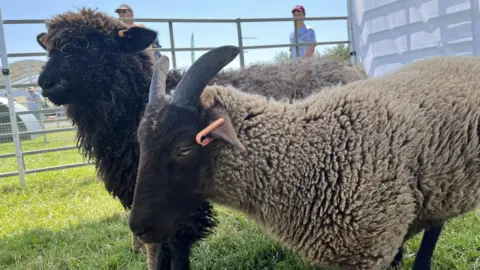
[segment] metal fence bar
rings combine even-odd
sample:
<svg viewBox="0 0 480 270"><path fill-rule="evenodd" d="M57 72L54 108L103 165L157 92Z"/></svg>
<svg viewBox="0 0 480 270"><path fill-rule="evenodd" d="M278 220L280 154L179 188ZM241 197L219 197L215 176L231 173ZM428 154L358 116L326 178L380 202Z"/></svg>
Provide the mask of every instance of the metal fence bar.
<svg viewBox="0 0 480 270"><path fill-rule="evenodd" d="M31 110L23 111L19 111L15 113L18 115L22 115L36 113L51 113L62 112L62 109L58 107L57 108L39 109L40 110L30 111ZM0 113L0 116L4 116L8 115L8 113ZM15 84L18 85L39 85L37 84ZM12 87L16 85L14 84L12 84ZM0 86L4 86L5 85L0 85Z"/></svg>
<svg viewBox="0 0 480 270"><path fill-rule="evenodd" d="M202 51L211 50L217 47L197 47L193 48L189 47L184 47L186 48L153 48L152 50L163 52L176 51ZM326 42L304 43L298 43L299 46L306 45L329 45L338 44L349 43L348 39L347 41L332 41ZM271 45L266 45L246 46L242 47L245 49L254 49L265 48L265 46L269 46L269 47L266 48L274 48L270 46L272 46L277 47L288 47L293 45L291 44L275 44ZM8 54L8 57L24 57L23 54L19 55L18 53L11 53L13 54ZM44 53L27 53L28 55L32 54L42 56L46 56L46 54ZM31 85L29 84L17 84L22 86Z"/></svg>
<svg viewBox="0 0 480 270"><path fill-rule="evenodd" d="M173 22L169 22L169 26L170 42L171 46L172 62L173 68L176 69L176 62L175 45L174 39L173 26Z"/></svg>
<svg viewBox="0 0 480 270"><path fill-rule="evenodd" d="M176 48L172 47L173 48L155 48L152 50L161 51L166 51L164 52L171 51L172 53L172 61L175 69L176 63L175 51L207 51L213 49L217 47L207 47L185 48ZM261 49L272 48L291 47L293 44L283 44L261 45L248 46L244 46L242 41L242 55L244 50L251 49ZM295 44L299 46L308 45L328 45L343 44L347 44L351 43L348 40L338 41L319 42L311 43L298 43L298 37ZM24 88L32 86L38 86L38 84L15 84L11 87L18 88ZM8 54L8 57L17 57L16 54ZM0 88L4 88L6 85L0 85ZM21 112L27 114L32 112ZM298 31L295 29L296 33ZM174 47L174 42L173 45ZM52 110L54 109L49 109Z"/></svg>
<svg viewBox="0 0 480 270"><path fill-rule="evenodd" d="M295 43L296 56L298 57L299 53L299 45L300 47L299 43L298 30L296 22L297 21L293 21L294 27Z"/></svg>
<svg viewBox="0 0 480 270"><path fill-rule="evenodd" d="M26 187L25 178L25 166L22 153L21 144L19 133L17 120L17 116L15 112L15 107L13 98L12 87L10 79L10 72L8 59L6 47L6 43L4 29L2 13L2 9L0 7L0 51L2 66L2 74L3 74L7 92L10 120L15 148L16 160L17 160L18 174L20 178L20 184Z"/></svg>
<svg viewBox="0 0 480 270"><path fill-rule="evenodd" d="M47 130L38 130L30 131L18 132L19 135L40 135L52 133L56 133L69 131L73 131L77 130L76 128L72 127L70 128L59 128ZM0 138L6 138L12 136L12 133L3 133L5 134L0 134Z"/></svg>
<svg viewBox="0 0 480 270"><path fill-rule="evenodd" d="M169 24L170 40L171 48L153 48L153 50L163 52L171 52L172 58L173 68L177 68L176 57L176 51L208 51L217 47L176 48L175 44L173 28L173 23L235 23L237 27L238 43L240 50L240 65L243 69L245 65L244 51L248 49L262 49L288 47L295 46L295 50L299 55L299 46L308 45L319 45L350 44L352 38L349 32L348 41L338 41L307 43L299 43L298 36L298 30L296 26L296 21L300 20L309 21L322 21L347 20L347 27L351 27L350 21L348 16L338 16L334 17L277 18L221 19L168 19L146 18L119 18L123 21L148 22L165 22ZM9 99L9 107L12 129L12 133L8 134L1 134L0 138L14 135L15 147L16 153L1 154L0 158L17 157L17 164L20 171L0 174L0 178L19 175L21 183L25 185L24 174L29 174L47 171L65 169L89 165L94 163L83 163L71 164L28 170L25 169L24 156L52 152L76 149L78 146L70 146L47 149L28 151L22 153L20 135L29 135L44 134L77 130L73 127L69 128L60 128L49 130L43 130L19 132L16 119L16 115L27 114L31 114L31 111L19 112L15 112L11 92L13 88L25 88L31 86L39 86L35 83L21 84L12 85L8 75L6 75L5 85L0 85L0 88L6 88ZM286 22L289 21L294 21L295 44L278 44L247 46L243 46L242 23L255 22ZM7 54L4 33L4 24L44 24L46 20L35 19L31 20L2 20L0 8L0 37L3 41L3 47L1 53L3 66L8 70L8 57L27 57L46 56L47 52L27 53L13 53ZM59 108L37 110L36 113L49 113L63 111Z"/></svg>
<svg viewBox="0 0 480 270"><path fill-rule="evenodd" d="M289 47L293 45L291 44L276 44L272 45L262 45L248 46L244 46L244 49L257 49L270 48ZM299 46L308 45L326 45L341 44L348 43L348 41L333 41L331 42L326 42L306 43L300 43L296 44Z"/></svg>
<svg viewBox="0 0 480 270"><path fill-rule="evenodd" d="M45 115L42 113L40 113L39 116L40 120L39 118L40 125L43 131L44 129L45 131L45 121L44 123ZM45 145L47 142L47 133L43 133L43 141Z"/></svg>
<svg viewBox="0 0 480 270"><path fill-rule="evenodd" d="M348 16L346 21L347 23L348 41L350 42L348 43L349 49L349 56L350 64L357 64L356 59L355 45L354 40L353 29L353 25L351 20L352 16L351 4L351 0L347 0L347 8Z"/></svg>
<svg viewBox="0 0 480 270"><path fill-rule="evenodd" d="M52 113L61 112L62 110L61 108L57 107L58 108L53 108L43 109L35 110L35 113ZM31 114L33 112L31 111L24 111L20 112L17 112L17 115ZM35 84L33 85L37 85L39 84Z"/></svg>
<svg viewBox="0 0 480 270"><path fill-rule="evenodd" d="M133 21L138 22L161 22L184 23L234 23L238 20L234 19L171 19L149 18L132 18L134 19L127 18L123 18L120 20L127 22ZM347 20L348 16L333 16L331 17L317 17L293 18L258 18L240 19L240 22L269 22L282 21L301 20L308 21L313 20L317 21L322 20L332 21L337 20ZM40 24L45 23L45 19L28 19L24 20L5 20L3 24Z"/></svg>
<svg viewBox="0 0 480 270"><path fill-rule="evenodd" d="M61 151L74 150L79 148L76 146L67 146L65 147L60 147L45 149L38 150L34 150L23 152L23 154L24 156L31 155L47 153L52 152L57 152ZM7 154L0 154L0 159L2 158L6 158L15 157L15 153L9 153Z"/></svg>
<svg viewBox="0 0 480 270"><path fill-rule="evenodd" d="M278 18L251 18L240 19L242 23L247 22L279 22L298 21L298 20L305 21L329 21L342 20L346 20L349 18L346 16L333 16L331 17L313 17L293 18L289 18L291 17L285 18L286 17Z"/></svg>
<svg viewBox="0 0 480 270"><path fill-rule="evenodd" d="M43 172L47 171L51 171L65 169L75 168L79 167L88 166L94 164L93 162L87 162L83 163L76 163L63 165L46 167L42 168L27 170L24 171L24 174L31 174ZM18 176L20 172L8 172L10 173L6 173L0 174L0 178L2 178L14 176Z"/></svg>
<svg viewBox="0 0 480 270"><path fill-rule="evenodd" d="M245 64L244 57L243 37L242 35L241 22L239 18L236 21L237 32L238 38L238 44L240 51L240 67L243 68L244 68Z"/></svg>
<svg viewBox="0 0 480 270"><path fill-rule="evenodd" d="M47 56L47 53L45 52L40 52L38 53L10 53L6 55L9 57L32 57L43 56Z"/></svg>

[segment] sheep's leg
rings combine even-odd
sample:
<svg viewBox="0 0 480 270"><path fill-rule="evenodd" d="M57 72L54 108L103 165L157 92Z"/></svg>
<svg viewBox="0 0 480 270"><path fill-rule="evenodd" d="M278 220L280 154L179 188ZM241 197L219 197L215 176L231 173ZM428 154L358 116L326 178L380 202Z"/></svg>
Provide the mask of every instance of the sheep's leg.
<svg viewBox="0 0 480 270"><path fill-rule="evenodd" d="M167 252L166 249L170 252L170 268L162 268L157 265L157 270L190 270L190 263L189 259L193 245L197 242L208 236L216 225L217 221L214 217L213 212L213 208L210 203L205 201L181 223L176 233L166 245L168 246L158 251L157 257L160 257Z"/></svg>
<svg viewBox="0 0 480 270"><path fill-rule="evenodd" d="M418 252L412 270L427 270L431 269L431 262L436 245L437 242L443 228L443 223L439 223L425 231L422 240L421 245Z"/></svg>
<svg viewBox="0 0 480 270"><path fill-rule="evenodd" d="M398 250L398 251L395 256L393 261L391 262L390 267L394 268L395 269L401 266L403 258L403 244Z"/></svg>
<svg viewBox="0 0 480 270"><path fill-rule="evenodd" d="M190 261L189 259L191 251L191 246L192 244L187 242L182 244L178 243L174 244L175 245L170 245L170 249L172 253L171 268L173 270L186 270L190 269Z"/></svg>
<svg viewBox="0 0 480 270"><path fill-rule="evenodd" d="M148 244L146 245L147 257L148 269L151 270L170 270L171 268L171 253L167 244Z"/></svg>
<svg viewBox="0 0 480 270"><path fill-rule="evenodd" d="M143 243L133 232L132 234L132 240L131 238L132 249L135 251L137 251L141 249L143 245Z"/></svg>
<svg viewBox="0 0 480 270"><path fill-rule="evenodd" d="M424 236L423 234L421 245L417 253L413 266L412 270L427 270L431 269L431 263L433 255L438 239L443 228L443 223L439 223L424 231ZM390 265L393 268L397 268L401 266L403 258L403 246L399 248L399 249L394 259Z"/></svg>

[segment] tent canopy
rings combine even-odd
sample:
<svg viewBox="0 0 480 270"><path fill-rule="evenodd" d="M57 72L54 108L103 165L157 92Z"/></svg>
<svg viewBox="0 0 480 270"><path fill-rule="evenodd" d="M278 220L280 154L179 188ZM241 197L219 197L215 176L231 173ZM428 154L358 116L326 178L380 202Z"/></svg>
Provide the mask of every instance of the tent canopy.
<svg viewBox="0 0 480 270"><path fill-rule="evenodd" d="M370 77L378 76L394 70L406 64L422 58L440 55L479 55L480 51L480 13L478 0L348 0L349 14L352 23L351 44L351 51L356 51L356 62L364 67Z"/></svg>

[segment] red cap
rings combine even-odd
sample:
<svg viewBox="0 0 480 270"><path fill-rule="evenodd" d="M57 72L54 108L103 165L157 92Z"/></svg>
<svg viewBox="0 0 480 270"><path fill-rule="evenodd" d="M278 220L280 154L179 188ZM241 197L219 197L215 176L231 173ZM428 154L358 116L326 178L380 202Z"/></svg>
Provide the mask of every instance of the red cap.
<svg viewBox="0 0 480 270"><path fill-rule="evenodd" d="M292 9L292 13L295 11L299 11L305 14L305 9L302 5L298 5L296 6Z"/></svg>

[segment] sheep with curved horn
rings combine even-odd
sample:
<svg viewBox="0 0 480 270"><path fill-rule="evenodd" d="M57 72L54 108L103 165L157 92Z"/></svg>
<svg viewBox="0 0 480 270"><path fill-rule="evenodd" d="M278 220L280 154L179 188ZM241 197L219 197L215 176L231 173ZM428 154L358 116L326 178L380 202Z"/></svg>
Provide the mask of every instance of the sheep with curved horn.
<svg viewBox="0 0 480 270"><path fill-rule="evenodd" d="M480 57L443 56L419 60L381 77L362 80L320 91L303 100L290 104L243 92L233 87L194 83L209 80L206 71L184 75L174 94L182 95L181 103L162 95L146 109L138 130L140 157L133 206L129 220L131 230L147 243L169 241L176 231L180 220L205 199L242 211L257 222L266 232L315 265L341 267L345 269L386 269L403 243L424 229L437 228L446 221L477 209L480 204L480 132L480 81L475 74L480 73ZM205 57L196 61L222 63ZM223 46L217 50L229 50Z"/></svg>

